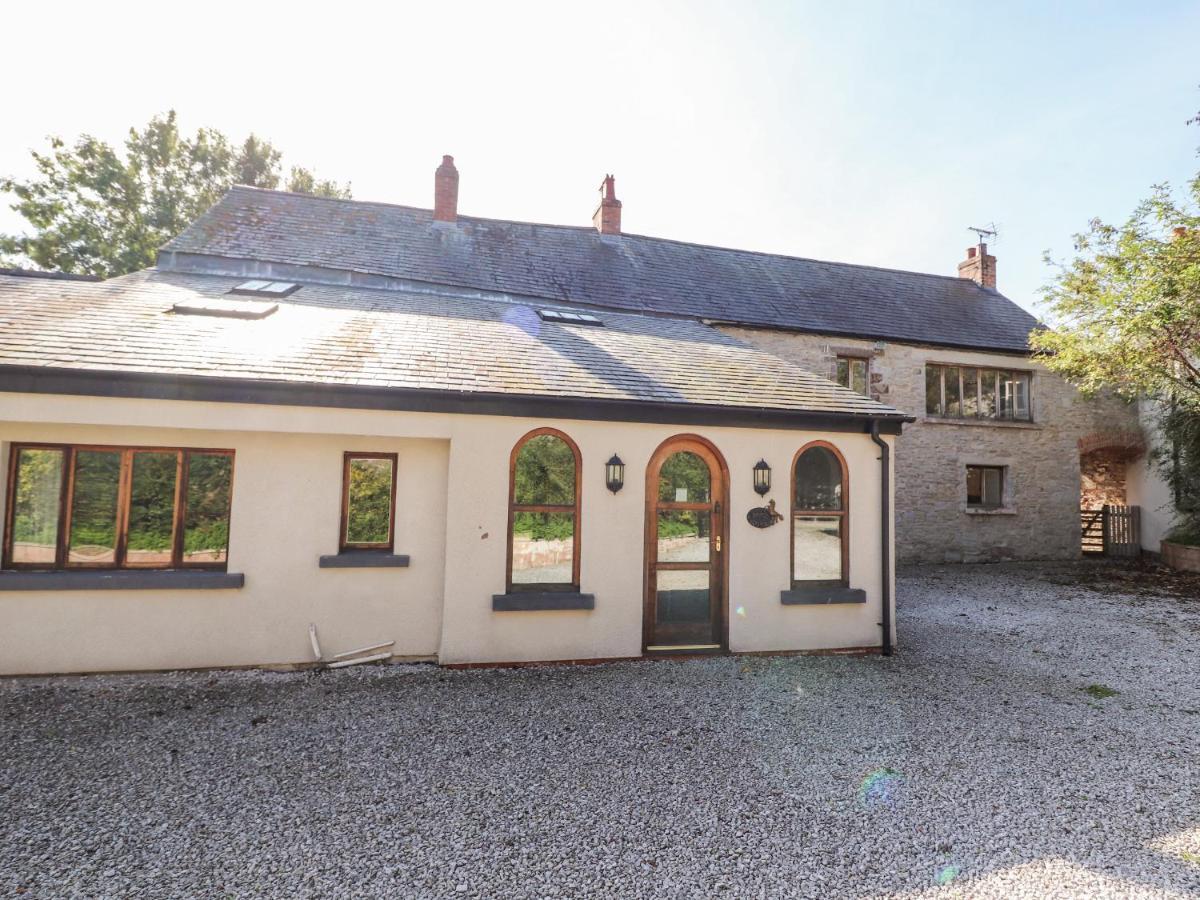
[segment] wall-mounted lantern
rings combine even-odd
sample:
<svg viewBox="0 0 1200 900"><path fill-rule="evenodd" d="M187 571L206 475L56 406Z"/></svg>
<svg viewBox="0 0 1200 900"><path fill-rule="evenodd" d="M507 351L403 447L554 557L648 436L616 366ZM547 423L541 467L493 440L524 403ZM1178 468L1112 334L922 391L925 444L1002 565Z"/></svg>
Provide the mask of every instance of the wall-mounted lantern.
<svg viewBox="0 0 1200 900"><path fill-rule="evenodd" d="M763 495L767 494L771 486L771 470L769 465L761 458L758 463L753 467L753 479L754 489L759 495Z"/></svg>
<svg viewBox="0 0 1200 900"><path fill-rule="evenodd" d="M606 484L609 490L615 494L622 489L624 482L624 473L625 465L618 455L614 454L606 464Z"/></svg>

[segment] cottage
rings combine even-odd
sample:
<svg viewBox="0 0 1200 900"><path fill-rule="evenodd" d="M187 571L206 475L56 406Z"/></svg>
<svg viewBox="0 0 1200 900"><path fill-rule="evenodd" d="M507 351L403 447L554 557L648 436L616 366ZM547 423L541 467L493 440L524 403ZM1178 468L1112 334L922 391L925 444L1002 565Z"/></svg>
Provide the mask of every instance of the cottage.
<svg viewBox="0 0 1200 900"><path fill-rule="evenodd" d="M389 642L388 655L465 665L720 652L891 651L894 559L961 559L1078 554L1081 437L1107 434L1124 409L1088 403L1030 361L1023 344L1033 320L995 290L995 258L977 247L958 277L929 276L692 245L623 233L613 178L605 179L592 228L549 226L459 216L457 170L448 156L436 172L434 210L236 188L160 252L157 267L100 283L0 274L0 469L5 475L0 575L0 674L310 663L341 651Z"/></svg>

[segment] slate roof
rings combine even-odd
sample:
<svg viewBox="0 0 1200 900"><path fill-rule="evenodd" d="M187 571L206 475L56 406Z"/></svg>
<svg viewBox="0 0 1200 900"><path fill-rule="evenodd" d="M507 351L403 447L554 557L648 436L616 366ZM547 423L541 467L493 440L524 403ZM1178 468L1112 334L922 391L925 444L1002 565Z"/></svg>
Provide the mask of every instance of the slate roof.
<svg viewBox="0 0 1200 900"><path fill-rule="evenodd" d="M964 279L690 244L639 235L601 236L592 228L557 226L460 216L456 227L433 223L431 211L387 204L327 199L235 186L215 206L164 247L164 251L313 266L628 310L656 312L758 326L1023 353L1036 319L1001 294Z"/></svg>
<svg viewBox="0 0 1200 900"><path fill-rule="evenodd" d="M221 379L419 389L476 394L631 401L899 418L902 413L811 374L695 320L613 312L603 312L604 327L543 323L533 307L518 303L459 296L308 284L278 302L278 311L257 321L172 313L176 303L238 302L227 293L241 278L148 270L98 283L66 282L0 276L0 366L45 367L101 373L146 373Z"/></svg>

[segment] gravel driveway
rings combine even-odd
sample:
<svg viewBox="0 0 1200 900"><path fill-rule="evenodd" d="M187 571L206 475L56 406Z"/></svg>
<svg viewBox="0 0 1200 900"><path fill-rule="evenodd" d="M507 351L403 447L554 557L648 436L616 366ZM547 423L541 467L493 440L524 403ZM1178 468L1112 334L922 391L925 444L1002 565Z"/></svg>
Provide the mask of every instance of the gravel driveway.
<svg viewBox="0 0 1200 900"><path fill-rule="evenodd" d="M0 681L0 896L65 896L844 897L1194 897L1200 894L1200 600L1090 591L1066 567L994 566L920 570L900 582L900 653L894 657L728 658L567 668L451 671L405 666L291 674L243 672Z"/></svg>

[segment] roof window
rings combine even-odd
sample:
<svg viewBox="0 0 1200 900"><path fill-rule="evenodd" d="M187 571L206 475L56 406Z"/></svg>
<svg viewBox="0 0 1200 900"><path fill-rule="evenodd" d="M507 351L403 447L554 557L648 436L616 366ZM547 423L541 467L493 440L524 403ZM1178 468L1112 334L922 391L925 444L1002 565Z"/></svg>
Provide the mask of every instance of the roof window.
<svg viewBox="0 0 1200 900"><path fill-rule="evenodd" d="M286 297L300 288L298 284L289 282L262 280L251 280L239 284L230 290L230 294L273 297Z"/></svg>
<svg viewBox="0 0 1200 900"><path fill-rule="evenodd" d="M197 298L191 300L176 302L170 310L176 314L187 315L210 316L239 319L263 319L278 311L278 304L264 301L252 301Z"/></svg>
<svg viewBox="0 0 1200 900"><path fill-rule="evenodd" d="M552 309L539 309L538 314L543 321L570 324L594 326L603 326L603 321L594 315L587 313L572 312Z"/></svg>

